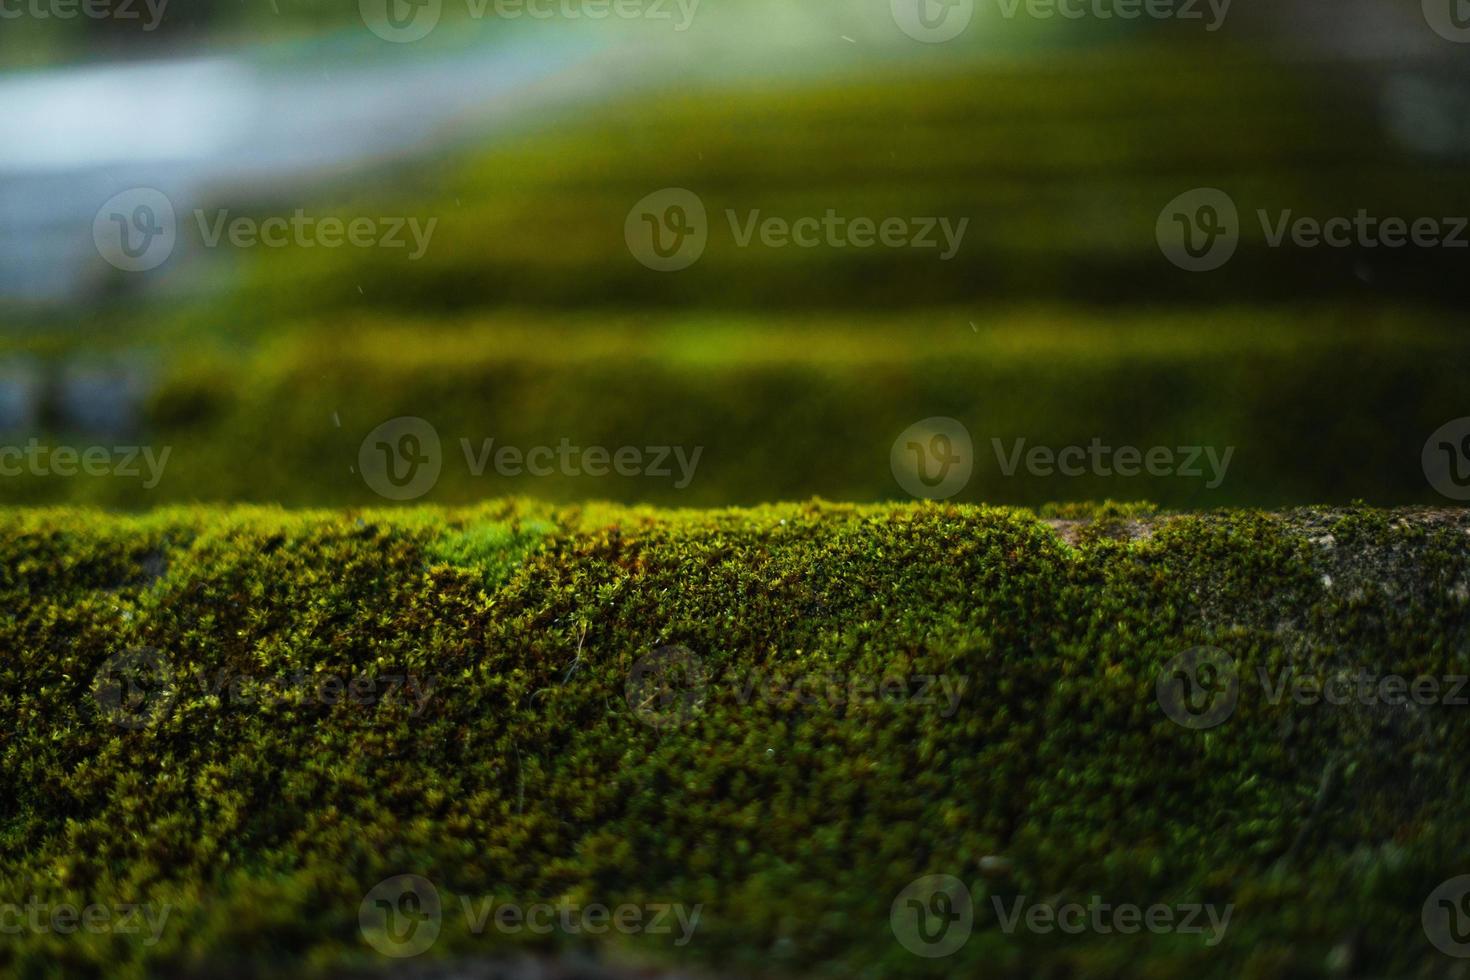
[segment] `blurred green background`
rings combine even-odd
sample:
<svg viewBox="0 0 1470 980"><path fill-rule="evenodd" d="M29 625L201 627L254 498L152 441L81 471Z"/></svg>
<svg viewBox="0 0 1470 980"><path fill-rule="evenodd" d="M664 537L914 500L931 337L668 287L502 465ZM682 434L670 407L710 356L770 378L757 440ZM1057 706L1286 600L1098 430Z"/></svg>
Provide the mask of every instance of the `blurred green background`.
<svg viewBox="0 0 1470 980"><path fill-rule="evenodd" d="M959 420L975 440L974 474L955 500L1025 504L1088 499L1148 499L1169 507L1439 501L1420 464L1424 441L1445 422L1468 414L1463 248L1271 247L1255 213L1445 219L1469 213L1470 99L1463 49L1430 30L1416 2L1233 8L1224 23L1006 18L991 1L953 41L926 44L905 35L886 0L800 7L753 1L700 4L687 31L659 19L482 19L451 3L431 36L410 45L381 40L353 4L231 1L170 10L153 33L114 23L25 21L0 36L1 84L32 99L28 125L97 126L45 85L106 65L209 61L243 72L268 96L231 116L206 178L184 180L179 159L64 165L65 152L0 155L0 312L0 443L170 447L167 471L155 488L124 477L17 476L0 479L0 500L19 504L76 501L131 508L188 500L347 505L383 502L357 470L361 443L381 423L404 415L428 420L443 441L442 474L419 502L455 503L508 494L708 506L817 496L858 501L907 498L888 463L893 441L914 422L937 416ZM90 237L95 212L113 193L175 179L179 242L160 269L123 273L82 250L55 290L38 296L23 263L54 265L17 215L58 186L73 206L47 232ZM725 215L967 218L965 237L951 261L925 249L738 246ZM428 249L208 247L193 213L251 216L412 217L435 225ZM1112 446L1235 448L1227 478L1004 475L991 444L1087 445L1095 437ZM704 447L695 478L473 475L459 441L500 445ZM1199 186L1224 189L1239 207L1240 247L1223 269L1188 273L1165 258L1155 229L1169 201ZM694 191L708 212L709 247L689 269L654 272L630 251L624 225L637 201L670 186ZM331 144L339 116L370 137L311 166L229 162ZM273 114L299 124L272 136Z"/></svg>

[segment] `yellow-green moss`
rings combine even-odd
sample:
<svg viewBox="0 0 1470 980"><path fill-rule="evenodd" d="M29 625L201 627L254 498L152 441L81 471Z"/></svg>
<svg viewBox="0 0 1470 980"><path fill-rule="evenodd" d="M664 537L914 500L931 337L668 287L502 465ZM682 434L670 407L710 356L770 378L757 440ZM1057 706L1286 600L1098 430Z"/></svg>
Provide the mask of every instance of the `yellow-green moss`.
<svg viewBox="0 0 1470 980"><path fill-rule="evenodd" d="M799 505L703 512L509 502L456 511L287 512L267 509L178 509L125 518L78 510L0 511L0 874L7 901L168 903L174 910L156 946L123 937L24 933L0 941L0 969L26 976L312 973L383 966L357 930L364 892L390 874L421 873L450 896L703 904L695 940L544 938L533 949L610 951L743 975L1313 975L1346 956L1357 974L1406 975L1448 963L1420 930L1420 904L1441 880L1470 870L1467 709L1441 705L1396 711L1269 703L1246 678L1256 667L1357 665L1409 675L1470 673L1470 519L1459 512L1316 511L1151 517L1145 508L1111 508L1105 535L1020 512L976 507ZM998 929L987 895L1235 904L1230 930L1216 948L1188 936L1008 935ZM958 710L733 698L728 681L758 671L968 678ZM889 903L915 876L944 871L976 884L977 931L954 956L930 962L907 953L889 931ZM1175 726L1154 699L1159 668L1182 650L1208 643L1236 658L1243 682L1235 714L1209 732ZM646 725L624 699L630 666L665 645L682 645L709 670L710 686L683 725ZM165 659L174 683L147 724L122 728L99 709L96 678L111 659L140 649ZM420 677L429 696L329 704L287 683L289 677ZM524 938L470 935L449 915L431 957L473 956L515 948ZM241 677L243 697L206 693L198 682Z"/></svg>

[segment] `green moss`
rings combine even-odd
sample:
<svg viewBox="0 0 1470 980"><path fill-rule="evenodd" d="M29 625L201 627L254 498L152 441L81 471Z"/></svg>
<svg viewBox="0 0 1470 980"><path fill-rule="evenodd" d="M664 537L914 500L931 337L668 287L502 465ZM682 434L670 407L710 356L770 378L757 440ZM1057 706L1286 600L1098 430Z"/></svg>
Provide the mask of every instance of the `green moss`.
<svg viewBox="0 0 1470 980"><path fill-rule="evenodd" d="M894 438L921 419L944 415L963 422L974 440L975 467L959 500L1033 506L1060 499L1147 499L1175 509L1349 502L1355 495L1395 504L1438 500L1421 467L1420 450L1430 432L1464 412L1465 332L1432 316L1363 310L1233 308L1200 313L1026 307L976 313L958 308L890 315L753 318L737 314L613 318L510 312L401 323L376 315L335 318L327 329L311 324L249 352L200 343L161 374L136 436L41 434L43 446L139 444L170 454L155 487L141 476L97 478L23 474L0 479L0 501L15 504L72 503L135 508L200 501L269 501L294 506L366 506L381 501L357 472L362 440L387 419L412 415L430 421L440 436L443 470L420 503L460 505L514 493L563 502L591 498L681 506L717 506L809 497L872 502L904 495L888 463ZM670 460L663 476L504 473L470 466L492 437L497 448L542 446L677 447L702 454L686 486ZM1095 438L1112 447L1235 447L1228 468L1218 482L1202 457L1187 476L1091 472L1073 477L1003 467L1015 448L1086 446ZM1334 404L1330 428L1318 407Z"/></svg>
<svg viewBox="0 0 1470 980"><path fill-rule="evenodd" d="M983 309L998 298L1047 302L1192 301L1213 304L1342 296L1343 250L1270 248L1259 221L1241 221L1241 247L1228 266L1207 276L1177 276L1157 252L1159 210L1186 189L1219 186L1236 199L1242 215L1291 208L1296 215L1435 215L1466 196L1455 167L1397 149L1339 71L1269 61L1235 46L1171 44L1154 37L1070 49L1065 56L928 60L924 71L880 60L814 79L729 86L693 78L651 103L637 93L525 125L479 154L398 174L392 202L371 198L342 205L342 214L412 214L439 219L431 247L417 262L391 250L290 249L262 257L240 319L249 322L270 311L402 310L412 315L504 303L545 308L907 310L920 303ZM731 232L727 213L785 217L969 217L962 248L947 262L934 249L742 248ZM708 246L697 264L674 275L654 275L630 258L622 231L629 209L643 196L664 187L686 187L701 197L710 219ZM1436 249L1411 249L1399 260L1376 248L1357 255L1374 271L1362 298L1455 301L1445 283L1455 266ZM1007 34L1012 22L976 32L976 40Z"/></svg>
<svg viewBox="0 0 1470 980"><path fill-rule="evenodd" d="M1255 671L1470 674L1470 519L1458 512L1318 511L1157 516L1137 507L1101 507L1107 535L999 508L806 504L715 512L497 502L471 509L355 512L177 509L124 518L77 510L0 511L0 875L14 901L144 903L172 909L159 938L23 932L0 943L0 967L24 976L326 973L386 965L358 932L359 904L378 881L408 872L432 879L447 909L431 958L581 950L744 974L1314 976L1347 957L1354 973L1401 976L1445 967L1420 927L1421 904L1440 881L1464 872L1470 722L1464 708L1308 705L1266 697ZM1219 946L1190 935L1003 932L990 900L1088 900L1094 894L1113 902L1233 903L1233 919ZM673 935L472 934L458 900L679 903L703 906L694 940L676 947ZM906 952L889 928L890 903L914 877L950 872L973 887L976 931L952 957L929 961ZM1239 703L1219 727L1194 732L1170 721L1155 696L1159 671L1183 650L1204 644L1223 649L1238 665ZM867 681L932 676L965 682L957 702L741 694L752 679L813 677ZM655 726L625 697L635 663L668 645L689 650L707 679L701 695ZM133 728L105 710L108 676L143 649L169 670ZM328 696L330 678L374 680L372 697Z"/></svg>
<svg viewBox="0 0 1470 980"><path fill-rule="evenodd" d="M432 556L452 565L473 567L482 571L485 587L493 589L502 584L540 541L554 530L553 525L540 519L510 524L475 524L462 530L448 531L433 543L429 550Z"/></svg>

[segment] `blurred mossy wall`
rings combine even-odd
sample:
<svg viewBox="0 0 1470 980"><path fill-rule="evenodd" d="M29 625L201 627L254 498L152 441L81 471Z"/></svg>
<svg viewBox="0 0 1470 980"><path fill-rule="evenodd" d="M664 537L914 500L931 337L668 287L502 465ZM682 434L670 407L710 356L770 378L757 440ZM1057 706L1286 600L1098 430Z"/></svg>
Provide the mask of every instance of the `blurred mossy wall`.
<svg viewBox="0 0 1470 980"><path fill-rule="evenodd" d="M43 388L75 362L145 379L121 425L90 428L62 410L41 412L42 438L79 445L128 439L172 448L167 476L152 490L123 479L14 478L0 482L0 499L29 502L77 500L134 507L184 499L339 504L379 500L355 470L361 440L383 421L406 415L428 420L444 442L444 472L425 501L451 504L505 493L705 505L808 497L873 500L905 497L888 466L891 442L913 422L941 415L964 423L975 441L975 475L958 499L1024 504L1103 497L1152 499L1168 506L1436 500L1420 465L1422 443L1443 422L1466 413L1462 383L1470 351L1461 328L1464 250L1271 246L1257 215L1443 217L1470 213L1461 152L1411 146L1397 93L1404 79L1454 77L1454 68L1279 58L1259 39L1157 28L1066 33L1056 26L1049 49L977 54L962 46L904 58L861 50L822 77L701 81L644 88L609 85L606 98L519 115L494 137L319 185L312 215L411 217L435 225L427 251L415 261L406 249L206 248L195 217L181 216L178 251L153 280L120 274L82 309L12 312L7 348ZM459 440L500 445L701 446L700 469L686 488L652 478L473 476ZM1109 445L1234 448L1227 478L1003 475L994 447L1087 445L1094 437ZM758 215L789 220L827 215L965 220L965 236L948 261L935 249L741 246L733 227ZM1194 187L1224 188L1241 209L1241 246L1223 269L1183 272L1161 254L1154 227L1168 201ZM634 202L666 186L693 190L709 212L709 247L690 269L652 272L630 254L623 227ZM234 216L291 215L303 202L267 187L217 201ZM1035 24L1013 28L1032 43Z"/></svg>

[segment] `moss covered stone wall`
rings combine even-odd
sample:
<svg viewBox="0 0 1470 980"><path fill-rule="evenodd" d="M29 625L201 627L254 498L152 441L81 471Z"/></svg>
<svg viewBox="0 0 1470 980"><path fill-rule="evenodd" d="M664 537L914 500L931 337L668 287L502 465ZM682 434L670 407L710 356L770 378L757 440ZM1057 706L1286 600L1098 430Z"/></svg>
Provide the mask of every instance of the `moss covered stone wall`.
<svg viewBox="0 0 1470 980"><path fill-rule="evenodd" d="M795 505L746 510L673 511L501 501L466 510L318 511L175 509L127 518L74 509L0 511L0 900L0 970L26 976L373 974L526 955L656 964L723 975L1277 976L1430 974L1461 965L1460 917L1470 863L1470 707L1470 518L1458 510L1235 512L1173 517L1120 506L1037 514L979 507ZM1170 929L1119 929L1121 907L1169 910ZM572 910L546 933L510 924L535 906Z"/></svg>

